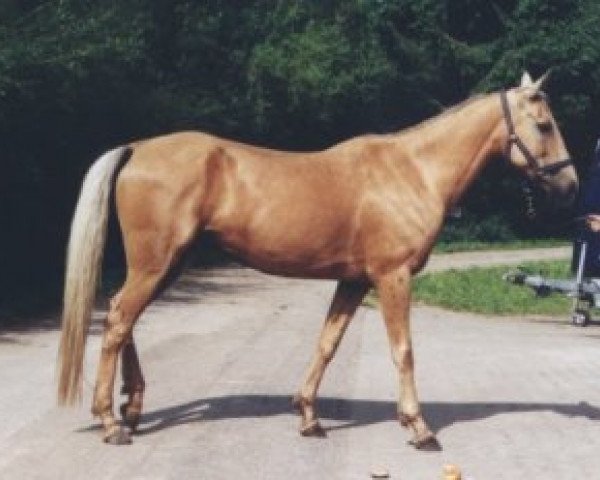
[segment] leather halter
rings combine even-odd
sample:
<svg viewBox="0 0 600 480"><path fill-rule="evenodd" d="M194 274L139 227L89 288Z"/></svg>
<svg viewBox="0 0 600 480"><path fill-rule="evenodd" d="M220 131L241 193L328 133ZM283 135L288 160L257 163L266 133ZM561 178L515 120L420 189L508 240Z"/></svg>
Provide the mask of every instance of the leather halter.
<svg viewBox="0 0 600 480"><path fill-rule="evenodd" d="M511 115L506 92L502 89L500 96L504 117L507 125L508 133L508 138L506 146L505 155L510 159L510 150L514 144L522 153L535 176L540 177L544 175L553 175L558 174L563 168L574 164L570 158L558 161L549 165L541 166L538 161L533 155L515 131L514 123Z"/></svg>

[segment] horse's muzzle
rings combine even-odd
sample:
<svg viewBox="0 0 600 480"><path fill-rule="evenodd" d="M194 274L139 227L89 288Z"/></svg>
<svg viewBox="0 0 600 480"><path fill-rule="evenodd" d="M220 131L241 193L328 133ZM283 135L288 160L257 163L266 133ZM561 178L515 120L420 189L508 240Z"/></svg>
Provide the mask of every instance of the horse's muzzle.
<svg viewBox="0 0 600 480"><path fill-rule="evenodd" d="M572 207L578 195L579 187L577 180L569 180L569 181L558 184L549 185L548 192L551 203L556 207L562 209L566 209Z"/></svg>

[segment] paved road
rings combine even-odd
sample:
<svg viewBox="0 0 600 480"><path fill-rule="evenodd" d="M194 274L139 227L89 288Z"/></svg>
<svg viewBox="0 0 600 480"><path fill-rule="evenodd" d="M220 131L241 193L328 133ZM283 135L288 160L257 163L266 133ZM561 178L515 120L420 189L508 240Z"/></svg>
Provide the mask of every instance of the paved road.
<svg viewBox="0 0 600 480"><path fill-rule="evenodd" d="M424 272L431 272L452 269L463 269L476 266L495 265L517 265L529 260L552 260L570 258L571 252L571 246L567 247L539 248L520 250L478 251L467 252L459 252L450 254L432 255L428 263Z"/></svg>
<svg viewBox="0 0 600 480"><path fill-rule="evenodd" d="M0 334L0 479L368 479L372 467L379 465L389 469L392 479L438 480L443 463L456 462L471 479L597 479L600 468L600 330L594 326L579 330L560 319L493 319L423 307L412 310L418 381L424 411L443 446L443 452L417 452L405 444L408 436L395 422L396 381L379 312L361 308L322 384L320 406L327 439L306 439L296 434L299 420L290 407L290 395L295 391L314 345L334 287L333 283L275 278L244 269L229 269L204 272L192 271L145 313L136 331L148 385L146 408L139 435L132 446L112 447L101 444L96 424L87 412L98 349L98 327L94 326L88 346L86 396L82 408L62 409L54 408L54 363L58 334L54 329Z"/></svg>

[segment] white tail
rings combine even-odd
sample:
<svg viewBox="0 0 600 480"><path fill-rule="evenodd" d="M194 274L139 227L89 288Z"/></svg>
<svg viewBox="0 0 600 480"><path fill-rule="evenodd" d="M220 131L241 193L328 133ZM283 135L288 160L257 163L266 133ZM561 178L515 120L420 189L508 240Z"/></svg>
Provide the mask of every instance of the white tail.
<svg viewBox="0 0 600 480"><path fill-rule="evenodd" d="M58 404L71 404L80 399L82 391L82 377L85 346L103 255L109 212L109 201L113 175L129 147L120 147L103 154L90 168L84 180L72 222L67 254L62 322L62 332L59 350L58 367L59 380L58 385Z"/></svg>

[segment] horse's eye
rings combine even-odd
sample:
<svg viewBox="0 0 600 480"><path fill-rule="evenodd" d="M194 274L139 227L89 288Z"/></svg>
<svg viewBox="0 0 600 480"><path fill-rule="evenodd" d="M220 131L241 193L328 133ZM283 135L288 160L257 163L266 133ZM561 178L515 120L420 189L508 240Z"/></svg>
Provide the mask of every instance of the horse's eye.
<svg viewBox="0 0 600 480"><path fill-rule="evenodd" d="M530 100L534 102L544 101L548 101L547 95L543 92L538 90L531 95L529 97Z"/></svg>

